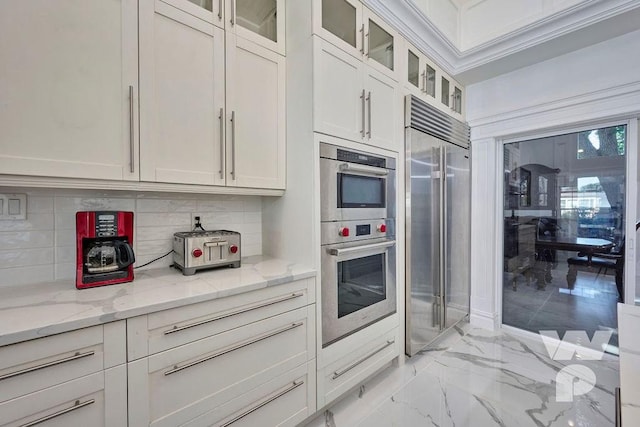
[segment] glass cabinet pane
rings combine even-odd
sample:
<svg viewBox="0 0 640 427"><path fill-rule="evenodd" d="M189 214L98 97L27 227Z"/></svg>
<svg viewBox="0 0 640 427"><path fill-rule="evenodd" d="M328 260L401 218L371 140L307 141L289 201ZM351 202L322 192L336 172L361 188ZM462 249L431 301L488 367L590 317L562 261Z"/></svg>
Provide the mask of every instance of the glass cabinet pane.
<svg viewBox="0 0 640 427"><path fill-rule="evenodd" d="M419 58L408 49L408 74L407 76L408 82L419 88Z"/></svg>
<svg viewBox="0 0 640 427"><path fill-rule="evenodd" d="M356 48L356 8L345 0L322 0L322 27Z"/></svg>
<svg viewBox="0 0 640 427"><path fill-rule="evenodd" d="M190 1L192 3L197 5L209 11L212 11L212 0L187 0Z"/></svg>
<svg viewBox="0 0 640 427"><path fill-rule="evenodd" d="M462 91L458 87L454 87L453 104L453 108L455 112L461 113L462 107Z"/></svg>
<svg viewBox="0 0 640 427"><path fill-rule="evenodd" d="M373 21L369 19L369 33L368 56L391 70L394 70L393 57L394 42L392 36Z"/></svg>
<svg viewBox="0 0 640 427"><path fill-rule="evenodd" d="M277 0L236 0L236 18L237 24L266 38L277 43Z"/></svg>
<svg viewBox="0 0 640 427"><path fill-rule="evenodd" d="M426 93L431 96L435 98L436 90L436 73L435 69L428 65L426 67Z"/></svg>
<svg viewBox="0 0 640 427"><path fill-rule="evenodd" d="M446 78L442 77L441 96L441 101L444 105L448 106L450 105L449 98L450 87L450 83Z"/></svg>

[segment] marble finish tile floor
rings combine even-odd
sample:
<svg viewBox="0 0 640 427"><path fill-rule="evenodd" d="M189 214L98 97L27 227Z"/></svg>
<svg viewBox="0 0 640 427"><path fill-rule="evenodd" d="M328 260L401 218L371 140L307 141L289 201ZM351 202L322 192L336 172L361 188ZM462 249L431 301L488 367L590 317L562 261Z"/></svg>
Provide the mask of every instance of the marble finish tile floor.
<svg viewBox="0 0 640 427"><path fill-rule="evenodd" d="M619 385L618 358L604 353L602 360L585 360L575 355L572 360L555 361L551 359L541 339L534 336L482 330L466 326L457 329L438 344L407 360L405 364L388 368L362 387L332 407L309 425L316 427L345 427L349 426L372 427L403 426L410 427L429 426L450 427L483 426L524 427L601 427L614 426L614 390ZM563 373L582 376L585 369L595 374L595 383L589 392L573 397L573 401L558 401L557 396Z"/></svg>

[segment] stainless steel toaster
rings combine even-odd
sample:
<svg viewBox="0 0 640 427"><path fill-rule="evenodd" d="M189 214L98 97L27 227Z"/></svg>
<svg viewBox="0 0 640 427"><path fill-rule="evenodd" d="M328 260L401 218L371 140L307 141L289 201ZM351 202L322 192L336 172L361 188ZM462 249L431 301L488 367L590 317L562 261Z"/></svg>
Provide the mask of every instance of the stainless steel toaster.
<svg viewBox="0 0 640 427"><path fill-rule="evenodd" d="M182 270L184 275L193 275L196 271L215 267L226 266L237 268L241 266L241 238L240 233L232 231L222 230L216 231L203 231L183 232L175 233L173 241L173 255L174 265Z"/></svg>

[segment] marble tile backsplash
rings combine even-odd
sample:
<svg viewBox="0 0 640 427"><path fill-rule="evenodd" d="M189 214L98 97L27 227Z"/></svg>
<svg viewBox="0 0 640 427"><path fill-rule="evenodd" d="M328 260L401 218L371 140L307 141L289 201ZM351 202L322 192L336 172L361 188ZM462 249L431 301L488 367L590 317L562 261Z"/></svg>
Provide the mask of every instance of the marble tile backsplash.
<svg viewBox="0 0 640 427"><path fill-rule="evenodd" d="M74 280L75 276L75 213L79 211L102 210L124 210L134 212L135 227L134 236L134 251L136 255L136 265L141 265L171 251L173 233L190 230L194 213L200 215L203 227L208 230L225 229L241 232L243 257L262 254L262 201L260 196L240 196L142 193L129 192L76 190L21 189L0 187L0 193L27 193L27 219L14 221L0 220L0 286L31 283L62 279ZM168 256L144 268L156 268L170 265L173 259Z"/></svg>

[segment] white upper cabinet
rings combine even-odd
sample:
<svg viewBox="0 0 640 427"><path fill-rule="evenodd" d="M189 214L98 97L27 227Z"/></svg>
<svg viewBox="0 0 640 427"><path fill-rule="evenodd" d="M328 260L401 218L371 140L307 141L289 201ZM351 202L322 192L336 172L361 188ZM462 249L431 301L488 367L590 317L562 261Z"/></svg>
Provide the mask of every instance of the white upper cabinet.
<svg viewBox="0 0 640 427"><path fill-rule="evenodd" d="M429 58L405 41L403 50L401 67L402 81L406 92L417 96L446 113L460 120L464 120L463 103L463 87L440 69Z"/></svg>
<svg viewBox="0 0 640 427"><path fill-rule="evenodd" d="M226 0L226 26L227 31L233 32L237 35L285 56L285 0Z"/></svg>
<svg viewBox="0 0 640 427"><path fill-rule="evenodd" d="M161 2L170 5L204 21L209 22L221 28L224 28L224 0L155 0L157 4Z"/></svg>
<svg viewBox="0 0 640 427"><path fill-rule="evenodd" d="M362 64L359 60L331 44L316 38L314 42L314 108L313 115L315 131L357 141L362 139L365 135L365 122L366 92L363 85Z"/></svg>
<svg viewBox="0 0 640 427"><path fill-rule="evenodd" d="M401 117L401 101L397 83L383 73L374 68L366 66L363 62L324 40L314 38L314 109L313 113L314 123L314 131L397 151L399 124Z"/></svg>
<svg viewBox="0 0 640 427"><path fill-rule="evenodd" d="M84 2L60 0L55 1L0 1L0 174L8 174L116 180L138 180L138 71L137 0L111 0Z"/></svg>
<svg viewBox="0 0 640 427"><path fill-rule="evenodd" d="M389 76L397 80L396 70L398 61L396 45L398 37L394 30L380 18L356 0L316 0L313 4L314 33L331 43Z"/></svg>
<svg viewBox="0 0 640 427"><path fill-rule="evenodd" d="M284 57L261 46L231 34L227 34L226 62L227 66L226 91L227 102L226 117L226 162L227 186L281 189L285 189L286 143L285 88L286 74Z"/></svg>
<svg viewBox="0 0 640 427"><path fill-rule="evenodd" d="M214 25L161 1L153 0L140 0L140 123L141 181L209 185L225 185L224 108L224 31ZM181 5L193 6L188 1Z"/></svg>

